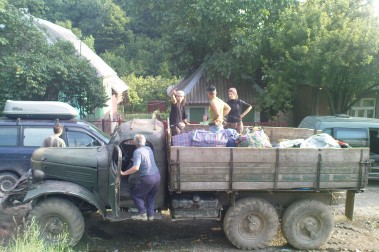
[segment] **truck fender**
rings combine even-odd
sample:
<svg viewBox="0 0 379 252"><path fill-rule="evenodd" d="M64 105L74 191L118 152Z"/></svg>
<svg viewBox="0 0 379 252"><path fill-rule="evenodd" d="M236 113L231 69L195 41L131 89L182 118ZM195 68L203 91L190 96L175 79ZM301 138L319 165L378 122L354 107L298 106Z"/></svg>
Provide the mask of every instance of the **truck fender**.
<svg viewBox="0 0 379 252"><path fill-rule="evenodd" d="M66 195L73 196L79 198L96 207L104 218L105 218L106 209L104 204L101 199L94 194L86 188L81 186L74 183L63 181L55 181L47 180L40 184L36 187L28 191L23 201L25 203L29 202L40 197L44 197L48 195Z"/></svg>

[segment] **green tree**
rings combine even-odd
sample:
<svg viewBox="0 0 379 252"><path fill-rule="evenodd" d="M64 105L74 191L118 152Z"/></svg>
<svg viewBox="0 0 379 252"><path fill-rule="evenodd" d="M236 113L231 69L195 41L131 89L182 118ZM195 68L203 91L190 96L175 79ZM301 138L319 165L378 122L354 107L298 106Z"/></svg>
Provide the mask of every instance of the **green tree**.
<svg viewBox="0 0 379 252"><path fill-rule="evenodd" d="M133 25L129 25L129 19L121 8L111 0L82 0L66 1L50 0L52 1L45 1L45 12L39 16L42 18L47 19L71 30L79 37L83 38L85 42L93 42L95 50L100 54L102 58L116 70L119 75L124 76L134 73L138 76L171 76L171 71L168 61L168 57L164 50L163 41L156 35L160 32L158 30L155 35L141 31L137 26L143 24L145 20L141 19L139 15L135 12L142 3L134 2L134 6L127 1L123 5L133 17L134 22ZM42 12L36 12L37 15ZM19 6L23 6L20 2Z"/></svg>
<svg viewBox="0 0 379 252"><path fill-rule="evenodd" d="M69 20L65 20L67 21L57 21L56 24L60 26L64 27L70 30L83 42L92 50L95 51L95 40L93 36L91 35L87 37L85 37L82 35L82 31L78 28L76 28L72 26L72 22Z"/></svg>
<svg viewBox="0 0 379 252"><path fill-rule="evenodd" d="M0 0L0 11L3 11L8 3L7 4L7 0Z"/></svg>
<svg viewBox="0 0 379 252"><path fill-rule="evenodd" d="M217 73L226 77L248 75L254 77L260 65L260 57L262 50L262 43L265 33L265 28L277 19L279 11L295 2L290 0L272 1L245 0L241 1L207 0L194 0L184 1L168 0L164 1L146 0L140 1L132 0L127 2L135 8L131 9L140 17L159 31L165 47L170 56L170 61L173 66L174 72L184 74L190 73L201 64L205 65L210 74ZM127 14L132 18L131 25L135 22L131 13ZM152 34L147 26L141 31L147 31ZM138 11L133 10L139 7Z"/></svg>
<svg viewBox="0 0 379 252"><path fill-rule="evenodd" d="M132 74L122 78L129 85L128 94L128 99L127 103L125 107L125 112L136 113L145 113L147 110L147 106L149 101L166 101L167 106L169 102L169 98L166 93L167 87L179 81L175 78L163 78L160 76L155 77L149 76L145 77L138 77Z"/></svg>
<svg viewBox="0 0 379 252"><path fill-rule="evenodd" d="M7 99L22 100L58 100L69 102L80 109L84 113L90 113L97 107L103 107L107 99L104 89L100 81L96 76L96 70L85 60L78 57L75 50L71 44L67 42L59 42L53 45L48 44L45 36L38 30L34 27L32 19L22 15L13 7L9 6L0 16L0 24L3 24L0 40L0 87L2 91L0 95L0 104L4 104Z"/></svg>
<svg viewBox="0 0 379 252"><path fill-rule="evenodd" d="M95 47L97 52L101 53L108 49L116 48L123 43L125 32L125 25L127 24L128 20L123 10L111 0L74 0L70 1L50 0L44 0L44 13L38 12L37 13L31 12L31 14L48 20L53 22L70 20L72 22L72 26L80 29L85 37L93 36L95 40Z"/></svg>
<svg viewBox="0 0 379 252"><path fill-rule="evenodd" d="M18 8L22 8L27 9L29 13L33 13L33 15L39 16L44 14L46 10L45 4L45 0L13 0L9 3L11 4L15 7Z"/></svg>
<svg viewBox="0 0 379 252"><path fill-rule="evenodd" d="M137 76L157 76L170 77L171 73L168 62L168 56L163 49L162 40L156 39L152 39L143 34L135 34L131 31L127 31L128 43L117 48L101 54L101 56L106 62L112 66L119 75L124 76L134 73Z"/></svg>
<svg viewBox="0 0 379 252"><path fill-rule="evenodd" d="M294 92L298 84L306 84L321 89L327 96L329 107L331 113L344 113L359 99L379 86L379 45L378 20L372 13L373 8L367 1L351 0L310 0L304 2L297 7L290 8L283 12L270 39L273 52L272 56L264 59L266 66L265 73L268 80L268 88L264 100L264 106L273 116L280 111L285 111L291 108L294 97Z"/></svg>

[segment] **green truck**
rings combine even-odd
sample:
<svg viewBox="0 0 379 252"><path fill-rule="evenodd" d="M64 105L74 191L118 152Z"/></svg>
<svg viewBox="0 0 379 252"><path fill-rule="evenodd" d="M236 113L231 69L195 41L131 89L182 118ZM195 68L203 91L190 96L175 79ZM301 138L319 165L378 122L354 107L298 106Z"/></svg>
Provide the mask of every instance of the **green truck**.
<svg viewBox="0 0 379 252"><path fill-rule="evenodd" d="M369 148L333 149L210 147L189 147L171 146L171 135L161 122L153 119L135 119L118 126L109 144L91 148L39 148L32 155L32 170L28 179L21 179L3 200L3 205L10 205L16 201L32 203L32 209L28 216L28 220L34 219L40 225L43 238L52 243L59 242L66 233L70 245L76 244L82 237L84 230L83 212L95 212L112 221L129 220L136 209L130 196L130 189L138 180L138 176L120 177L120 171L129 168L134 148L133 139L135 134L144 134L148 145L152 147L162 177L161 186L155 205L157 222L162 217L161 210L168 210L172 220L187 220L208 219L222 221L226 237L238 248L247 250L265 248L274 237L280 225L285 239L294 247L300 249L316 249L325 243L330 236L334 226L333 216L330 206L341 202L346 199L346 215L352 219L355 193L364 192L370 167ZM306 138L319 132L307 129L264 127L265 131L271 140ZM190 126L194 128L205 126Z"/></svg>

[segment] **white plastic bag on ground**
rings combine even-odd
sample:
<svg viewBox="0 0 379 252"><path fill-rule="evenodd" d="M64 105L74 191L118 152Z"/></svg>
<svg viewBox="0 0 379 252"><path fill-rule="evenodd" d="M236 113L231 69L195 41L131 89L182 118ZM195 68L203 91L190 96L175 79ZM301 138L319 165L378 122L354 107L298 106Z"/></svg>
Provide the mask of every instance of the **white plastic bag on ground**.
<svg viewBox="0 0 379 252"><path fill-rule="evenodd" d="M341 148L337 141L331 136L330 135L325 133L321 133L321 134L314 135L306 139L300 146L300 148Z"/></svg>

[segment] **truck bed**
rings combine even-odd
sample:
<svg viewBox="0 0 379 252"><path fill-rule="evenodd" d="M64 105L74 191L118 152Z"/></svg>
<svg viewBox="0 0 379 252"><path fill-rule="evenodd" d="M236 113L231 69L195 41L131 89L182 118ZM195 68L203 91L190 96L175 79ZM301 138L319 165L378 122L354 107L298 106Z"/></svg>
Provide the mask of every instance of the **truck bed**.
<svg viewBox="0 0 379 252"><path fill-rule="evenodd" d="M290 190L309 190L313 191L328 190L362 190L367 184L367 178L369 170L369 148L336 149L328 148L319 149L307 148L251 148L229 147L188 147L170 146L169 157L169 187L171 191L228 191L255 190L263 191ZM295 128L282 128L268 127L264 130L273 142L282 139L306 138L313 134L318 132Z"/></svg>

